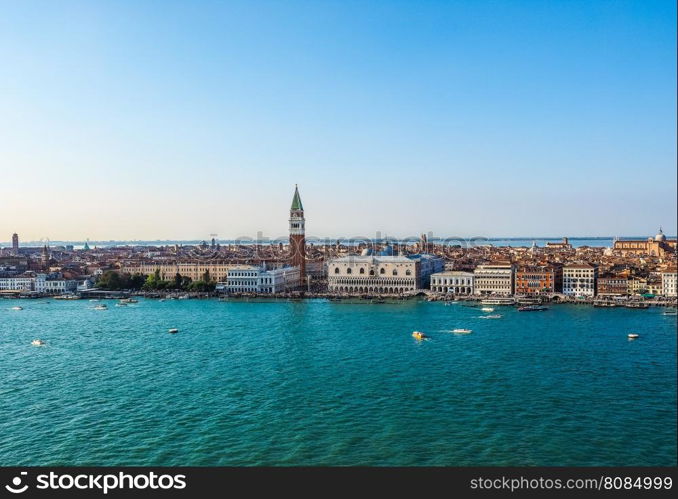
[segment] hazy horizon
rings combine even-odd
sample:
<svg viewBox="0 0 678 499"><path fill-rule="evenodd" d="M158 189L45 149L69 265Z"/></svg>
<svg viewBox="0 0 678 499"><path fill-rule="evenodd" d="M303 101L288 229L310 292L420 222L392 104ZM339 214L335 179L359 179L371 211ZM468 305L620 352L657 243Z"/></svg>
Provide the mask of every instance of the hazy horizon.
<svg viewBox="0 0 678 499"><path fill-rule="evenodd" d="M374 234L377 226L383 234L500 234L514 238L529 234L655 234L661 224L667 234L676 234L676 4L668 1L394 1L178 2L65 0L58 2L4 2L0 26L0 183L0 239L19 233L21 240L177 240L230 239L259 230L276 238L286 234L294 183L298 183L306 214L306 234Z"/></svg>

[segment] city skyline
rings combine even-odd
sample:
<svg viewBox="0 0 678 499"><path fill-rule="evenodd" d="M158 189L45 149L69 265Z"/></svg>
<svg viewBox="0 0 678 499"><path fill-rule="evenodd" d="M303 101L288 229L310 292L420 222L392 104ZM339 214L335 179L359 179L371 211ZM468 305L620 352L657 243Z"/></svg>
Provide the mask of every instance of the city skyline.
<svg viewBox="0 0 678 499"><path fill-rule="evenodd" d="M432 232L438 236L484 237L634 236L654 233L660 224L668 236L676 233L676 8L674 2L371 2L200 3L164 2L162 10L150 2L63 2L56 4L25 2L5 5L0 34L4 64L0 68L0 177L2 181L0 240L18 231L22 240L202 240L215 233L223 240L262 232L271 238L285 235L289 189L298 182L307 210L308 238L384 234L398 238Z"/></svg>

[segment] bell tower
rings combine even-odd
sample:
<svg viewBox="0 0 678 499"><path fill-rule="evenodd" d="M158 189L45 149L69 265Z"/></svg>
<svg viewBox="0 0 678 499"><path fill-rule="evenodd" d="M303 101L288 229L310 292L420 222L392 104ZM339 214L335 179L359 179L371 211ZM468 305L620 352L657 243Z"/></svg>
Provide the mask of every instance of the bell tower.
<svg viewBox="0 0 678 499"><path fill-rule="evenodd" d="M290 212L289 226L290 238L290 242L291 264L300 268L301 284L305 281L306 276L305 271L305 224L304 211L297 185L295 185L295 190Z"/></svg>

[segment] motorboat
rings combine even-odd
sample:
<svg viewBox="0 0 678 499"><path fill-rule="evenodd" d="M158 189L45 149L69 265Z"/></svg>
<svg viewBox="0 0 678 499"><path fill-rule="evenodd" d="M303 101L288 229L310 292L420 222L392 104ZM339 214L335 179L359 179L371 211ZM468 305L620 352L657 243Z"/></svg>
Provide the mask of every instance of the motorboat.
<svg viewBox="0 0 678 499"><path fill-rule="evenodd" d="M453 329L452 332L456 334L468 334L472 333L472 330L468 329L458 328L457 329Z"/></svg>
<svg viewBox="0 0 678 499"><path fill-rule="evenodd" d="M175 334L179 332L178 328L170 328L168 331L168 333L173 334Z"/></svg>
<svg viewBox="0 0 678 499"><path fill-rule="evenodd" d="M414 331L412 334L413 337L418 340L423 340L428 338L429 337L422 332L418 331Z"/></svg>
<svg viewBox="0 0 678 499"><path fill-rule="evenodd" d="M489 314L491 315L481 316L478 318L482 319L498 319L502 318L502 315L496 314Z"/></svg>
<svg viewBox="0 0 678 499"><path fill-rule="evenodd" d="M481 311L486 312L493 312L494 310L494 308L490 307L483 307L482 306Z"/></svg>
<svg viewBox="0 0 678 499"><path fill-rule="evenodd" d="M131 298L123 298L119 300L119 303L127 304L132 303L138 303L138 300Z"/></svg>
<svg viewBox="0 0 678 499"><path fill-rule="evenodd" d="M107 310L108 308L106 304L101 304L94 307L94 310Z"/></svg>
<svg viewBox="0 0 678 499"><path fill-rule="evenodd" d="M670 310L665 310L663 313L663 315L670 316L674 316L678 315L678 311L675 309L668 309Z"/></svg>
<svg viewBox="0 0 678 499"><path fill-rule="evenodd" d="M525 306L522 306L518 308L519 313L520 312L531 311L544 311L548 310L548 307L543 306L539 305L529 305Z"/></svg>
<svg viewBox="0 0 678 499"><path fill-rule="evenodd" d="M628 336L629 339L635 339L639 338L640 335L636 333L629 333Z"/></svg>
<svg viewBox="0 0 678 499"><path fill-rule="evenodd" d="M36 346L45 346L46 342L40 339L36 339L31 342L31 345Z"/></svg>
<svg viewBox="0 0 678 499"><path fill-rule="evenodd" d="M11 310L16 310L18 311L23 310L23 307L19 306L18 306L11 307Z"/></svg>
<svg viewBox="0 0 678 499"><path fill-rule="evenodd" d="M116 306L119 307L126 307L127 305L127 303L122 303L123 302L119 303L116 303Z"/></svg>

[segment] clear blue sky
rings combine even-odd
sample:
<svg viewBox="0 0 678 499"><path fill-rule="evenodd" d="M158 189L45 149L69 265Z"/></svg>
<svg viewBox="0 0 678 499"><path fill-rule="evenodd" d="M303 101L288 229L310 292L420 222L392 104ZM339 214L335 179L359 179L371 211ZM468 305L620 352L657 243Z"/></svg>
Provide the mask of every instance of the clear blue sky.
<svg viewBox="0 0 678 499"><path fill-rule="evenodd" d="M24 1L0 1L0 241L16 230L25 239L202 239L214 232L225 238L264 232L271 236L284 235L294 184L298 182L307 215L307 233L317 236L388 235L405 236L432 230L437 235L477 236L652 235L661 223L667 233L676 234L676 9L674 1L482 1L143 1Z"/></svg>

